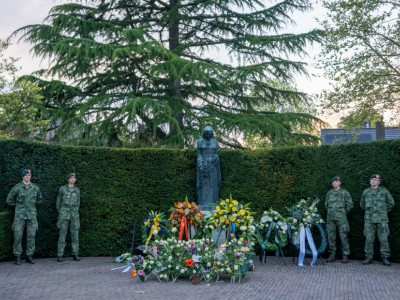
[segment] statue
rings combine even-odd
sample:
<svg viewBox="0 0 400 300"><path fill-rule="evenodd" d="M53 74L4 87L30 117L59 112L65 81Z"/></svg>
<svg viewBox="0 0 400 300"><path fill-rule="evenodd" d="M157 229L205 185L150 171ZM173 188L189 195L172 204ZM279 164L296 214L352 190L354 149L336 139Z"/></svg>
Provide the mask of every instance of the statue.
<svg viewBox="0 0 400 300"><path fill-rule="evenodd" d="M214 136L212 126L206 126L201 137L197 143L197 177L196 181L197 203L203 211L210 211L215 210L207 207L209 203L219 203L219 190L221 186L221 174L220 170L219 157L217 153L218 147L218 143Z"/></svg>

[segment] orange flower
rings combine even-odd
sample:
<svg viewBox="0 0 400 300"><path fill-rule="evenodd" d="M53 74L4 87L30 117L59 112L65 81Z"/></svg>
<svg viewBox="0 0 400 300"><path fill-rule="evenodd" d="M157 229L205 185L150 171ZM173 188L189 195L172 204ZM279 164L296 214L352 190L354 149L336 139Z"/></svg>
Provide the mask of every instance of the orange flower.
<svg viewBox="0 0 400 300"><path fill-rule="evenodd" d="M194 265L194 260L190 258L191 259L186 259L184 262L184 263L186 267L189 267Z"/></svg>

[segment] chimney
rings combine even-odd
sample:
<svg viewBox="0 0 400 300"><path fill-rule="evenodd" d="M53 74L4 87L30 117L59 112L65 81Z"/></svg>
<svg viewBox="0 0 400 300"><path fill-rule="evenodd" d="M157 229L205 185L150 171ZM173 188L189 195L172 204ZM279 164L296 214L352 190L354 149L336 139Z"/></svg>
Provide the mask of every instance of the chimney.
<svg viewBox="0 0 400 300"><path fill-rule="evenodd" d="M381 120L376 122L376 140L385 140L385 123Z"/></svg>

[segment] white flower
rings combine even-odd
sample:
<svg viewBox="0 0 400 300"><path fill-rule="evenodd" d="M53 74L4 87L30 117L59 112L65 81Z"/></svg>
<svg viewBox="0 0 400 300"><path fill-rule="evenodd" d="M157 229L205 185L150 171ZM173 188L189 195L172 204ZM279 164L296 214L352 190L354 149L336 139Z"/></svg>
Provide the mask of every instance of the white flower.
<svg viewBox="0 0 400 300"><path fill-rule="evenodd" d="M185 273L185 269L181 269L181 271L180 271L182 274Z"/></svg>
<svg viewBox="0 0 400 300"><path fill-rule="evenodd" d="M211 263L209 261L207 264L207 267L210 267L211 265Z"/></svg>
<svg viewBox="0 0 400 300"><path fill-rule="evenodd" d="M249 260L248 262L249 264L253 264L253 260Z"/></svg>
<svg viewBox="0 0 400 300"><path fill-rule="evenodd" d="M158 230L156 229L154 230L153 231L153 235L157 235L158 234Z"/></svg>
<svg viewBox="0 0 400 300"><path fill-rule="evenodd" d="M193 270L193 274L196 274L198 272L195 270Z"/></svg>
<svg viewBox="0 0 400 300"><path fill-rule="evenodd" d="M239 245L243 244L242 243L240 240L236 243Z"/></svg>
<svg viewBox="0 0 400 300"><path fill-rule="evenodd" d="M234 270L238 270L238 265L234 265Z"/></svg>
<svg viewBox="0 0 400 300"><path fill-rule="evenodd" d="M171 232L175 233L176 231L177 233L177 228L175 227L174 226L171 230Z"/></svg>
<svg viewBox="0 0 400 300"><path fill-rule="evenodd" d="M168 268L171 268L171 265L168 265Z"/></svg>
<svg viewBox="0 0 400 300"><path fill-rule="evenodd" d="M169 256L168 259L168 261L171 261L172 260L172 256Z"/></svg>
<svg viewBox="0 0 400 300"><path fill-rule="evenodd" d="M208 275L207 273L206 278L209 279L210 277L209 273Z"/></svg>
<svg viewBox="0 0 400 300"><path fill-rule="evenodd" d="M176 266L176 270L179 270L179 266Z"/></svg>
<svg viewBox="0 0 400 300"><path fill-rule="evenodd" d="M245 226L240 226L240 230L243 231L244 231L248 228Z"/></svg>
<svg viewBox="0 0 400 300"><path fill-rule="evenodd" d="M251 225L250 224L249 229L251 232L255 232L256 229L255 226Z"/></svg>

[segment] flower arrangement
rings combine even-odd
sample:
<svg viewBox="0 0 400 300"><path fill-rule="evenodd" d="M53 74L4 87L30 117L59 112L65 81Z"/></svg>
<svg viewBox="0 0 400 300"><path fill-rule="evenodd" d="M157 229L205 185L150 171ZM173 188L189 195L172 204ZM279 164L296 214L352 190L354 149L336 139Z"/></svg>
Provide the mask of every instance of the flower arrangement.
<svg viewBox="0 0 400 300"><path fill-rule="evenodd" d="M187 241L189 238L189 225L197 228L202 225L204 218L204 214L197 206L195 202L189 202L186 196L185 201L181 202L175 202L174 207L170 209L171 214L168 220L170 222L171 232L174 233L179 232L178 237L181 241L185 235Z"/></svg>
<svg viewBox="0 0 400 300"><path fill-rule="evenodd" d="M288 207L288 211L292 213L292 216L286 219L288 222L292 231L294 245L299 243L298 239L299 235L299 227L303 226L306 227L311 227L315 224L320 223L325 223L321 217L318 213L317 205L320 200L318 198L312 201L309 197L308 200L302 199L295 205L289 208Z"/></svg>
<svg viewBox="0 0 400 300"><path fill-rule="evenodd" d="M232 194L229 199L221 200L219 204L207 220L207 228L211 231L215 229L227 229L227 239L229 243L232 232L235 237L242 237L250 239L250 236L254 234L256 229L254 225L253 226L254 219L250 210L249 205L250 203L244 205L240 204L237 200L232 199Z"/></svg>
<svg viewBox="0 0 400 300"><path fill-rule="evenodd" d="M157 212L151 211L149 214L148 218L142 219L144 220L144 224L142 228L142 237L143 241L146 241L146 245L148 244L152 237L156 237L159 233L164 234L167 232L167 220L164 219L165 214L161 212Z"/></svg>
<svg viewBox="0 0 400 300"><path fill-rule="evenodd" d="M259 224L257 224L257 238L259 242L263 248L269 251L277 251L278 247L283 248L287 243L287 235L288 225L285 218L278 212L271 208L267 211L264 211ZM268 241L271 236L275 241L272 243Z"/></svg>

